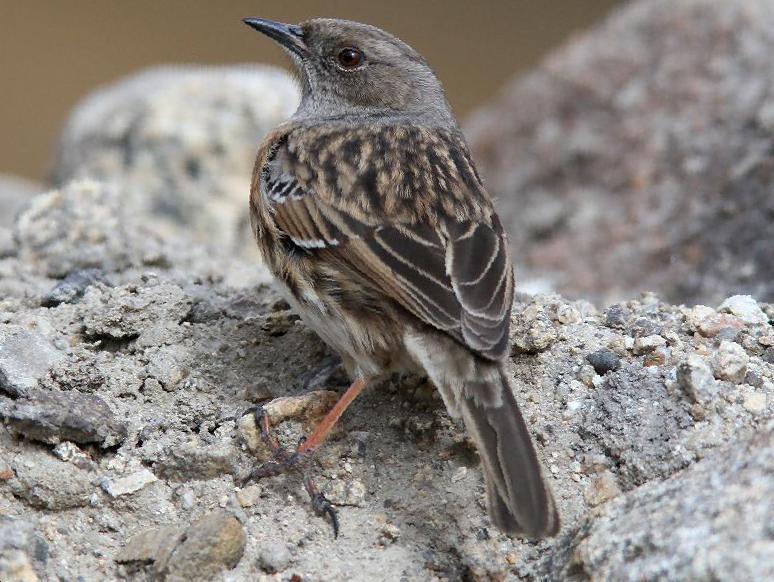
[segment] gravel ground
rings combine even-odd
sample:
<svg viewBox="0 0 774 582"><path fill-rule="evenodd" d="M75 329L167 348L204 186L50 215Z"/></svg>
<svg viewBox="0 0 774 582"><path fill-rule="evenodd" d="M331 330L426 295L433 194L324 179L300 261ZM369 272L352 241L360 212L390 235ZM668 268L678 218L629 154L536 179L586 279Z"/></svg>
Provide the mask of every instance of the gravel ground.
<svg viewBox="0 0 774 582"><path fill-rule="evenodd" d="M435 392L418 378L395 378L366 392L349 410L330 442L315 457L309 469L339 508L342 532L336 540L327 522L313 514L298 476L281 476L241 487L238 480L267 455L245 410L257 403L268 403L282 441L291 446L347 384L336 358L298 319L270 287L264 270L253 261L213 256L212 249L167 235L150 236L136 215L120 217L121 231L103 218L122 193L98 182L79 182L36 198L15 224L16 255L0 260L0 452L0 580L291 580L439 580L538 579L651 580L667 578L731 580L741 570L758 580L773 575L772 398L774 391L774 306L735 296L715 308L669 306L650 294L600 310L553 295L521 296L514 307L511 368L516 389L553 483L565 524L559 537L536 544L507 538L488 525L477 457L461 428L450 421Z"/></svg>

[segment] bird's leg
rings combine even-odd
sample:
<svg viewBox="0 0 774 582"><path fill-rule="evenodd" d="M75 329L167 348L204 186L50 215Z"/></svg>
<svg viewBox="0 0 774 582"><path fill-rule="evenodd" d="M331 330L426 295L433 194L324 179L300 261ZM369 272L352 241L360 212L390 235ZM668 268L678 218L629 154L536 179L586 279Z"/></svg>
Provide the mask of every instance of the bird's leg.
<svg viewBox="0 0 774 582"><path fill-rule="evenodd" d="M266 477L275 476L293 470L299 470L299 463L323 442L346 409L368 384L368 378L357 378L350 386L318 425L308 438L302 436L295 451L291 454L281 446L272 430L267 413L263 407L257 407L252 411L255 416L256 424L260 427L262 440L272 452L274 459L257 467L242 481L243 485L251 481ZM337 538L339 528L338 519L334 507L319 490L313 480L302 471L302 475L305 488L310 497L315 512L319 515L327 515L331 518L334 534Z"/></svg>
<svg viewBox="0 0 774 582"><path fill-rule="evenodd" d="M368 385L368 378L357 378L350 386L317 426L309 437L300 441L297 451L298 454L305 454L318 446L324 441L343 413L351 403L362 391Z"/></svg>

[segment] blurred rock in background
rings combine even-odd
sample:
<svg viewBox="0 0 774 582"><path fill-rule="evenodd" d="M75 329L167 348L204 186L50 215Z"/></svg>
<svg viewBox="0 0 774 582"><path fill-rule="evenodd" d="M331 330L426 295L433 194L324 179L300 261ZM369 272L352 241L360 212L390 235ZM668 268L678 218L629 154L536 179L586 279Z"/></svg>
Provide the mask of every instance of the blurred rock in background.
<svg viewBox="0 0 774 582"><path fill-rule="evenodd" d="M34 195L41 193L45 190L44 186L28 179L6 174L0 174L0 258L12 252L13 245L11 229L18 214Z"/></svg>
<svg viewBox="0 0 774 582"><path fill-rule="evenodd" d="M774 4L769 0L656 0L634 3L613 14L606 22L555 51L537 70L512 82L499 98L470 117L465 127L480 169L492 194L499 198L499 206L515 250L517 265L525 265L533 275L552 277L560 292L602 301L654 289L673 302L716 302L733 293L749 293L761 299L774 300L774 76L770 60L774 46Z"/></svg>
<svg viewBox="0 0 774 582"><path fill-rule="evenodd" d="M122 211L138 214L157 229L187 232L193 239L209 243L223 253L253 251L247 221L246 205L252 168L260 140L271 129L291 115L298 102L296 86L287 72L270 67L245 65L229 67L167 67L149 70L117 82L85 98L72 114L61 137L52 177L54 184L61 186L76 178L91 178L119 186L123 192Z"/></svg>

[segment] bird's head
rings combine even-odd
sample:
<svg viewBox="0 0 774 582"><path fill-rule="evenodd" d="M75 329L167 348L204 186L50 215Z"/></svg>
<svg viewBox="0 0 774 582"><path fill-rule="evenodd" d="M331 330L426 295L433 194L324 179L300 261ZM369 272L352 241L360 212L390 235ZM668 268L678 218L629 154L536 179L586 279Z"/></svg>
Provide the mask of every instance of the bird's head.
<svg viewBox="0 0 774 582"><path fill-rule="evenodd" d="M302 101L296 116L300 118L368 117L410 115L418 121L440 125L455 124L441 84L423 57L407 44L390 34L376 27L351 21L332 19L313 19L295 26L260 18L245 18L245 23L276 41L290 54L299 73L302 93Z"/></svg>

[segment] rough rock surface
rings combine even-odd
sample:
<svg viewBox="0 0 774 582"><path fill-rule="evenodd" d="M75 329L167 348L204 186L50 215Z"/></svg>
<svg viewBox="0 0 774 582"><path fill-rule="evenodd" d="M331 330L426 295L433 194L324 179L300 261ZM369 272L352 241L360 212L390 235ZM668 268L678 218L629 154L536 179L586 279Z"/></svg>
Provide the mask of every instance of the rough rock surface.
<svg viewBox="0 0 774 582"><path fill-rule="evenodd" d="M436 393L416 378L394 378L362 394L309 467L319 486L340 504L341 536L334 540L329 523L314 514L298 476L288 475L242 486L239 481L267 454L243 411L267 401L281 442L291 448L346 380L330 350L307 329L268 285L261 267L249 259L214 260L209 249L172 232L152 234L166 260L149 265L142 260L149 226L141 214L122 217L123 245L87 244L56 221L31 221L23 213L16 225L18 249L0 262L0 338L32 333L30 346L48 345L58 356L29 374L23 349L1 359L7 386L24 380L27 392L0 390L0 568L42 580L286 580L292 578L329 580L600 579L727 578L735 570L763 580L771 574L771 471L774 383L774 306L741 296L714 306L676 307L648 294L598 311L589 302L571 302L555 295L519 296L514 309L510 372L564 516L561 536L535 544L511 539L492 528L485 513L482 474L464 431L449 419ZM60 195L42 194L28 212L51 205L65 219L95 225L112 198L92 196L106 185L80 181ZM69 274L51 268L64 256L76 271L85 267L74 244L104 276L62 302L49 302L50 294ZM22 251L33 235L43 242L32 255ZM636 548L637 560L628 559L628 548Z"/></svg>
<svg viewBox="0 0 774 582"><path fill-rule="evenodd" d="M556 289L571 296L613 300L648 290L657 291L670 301L716 303L739 292L774 301L774 78L771 74L771 55L774 50L774 4L768 0L644 0L628 4L595 29L576 38L549 57L539 69L513 82L498 99L469 118L466 128L478 165L498 203L519 263L531 267L533 275L552 279Z"/></svg>
<svg viewBox="0 0 774 582"><path fill-rule="evenodd" d="M751 439L727 448L725 454L716 455L665 481L650 484L609 504L598 514L585 520L579 529L571 534L574 539L561 541L574 549L573 554L560 557L569 561L562 566L554 554L545 561L544 576L569 575L574 570L576 576L604 580L774 580L774 537L771 530L774 519L774 505L770 500L774 493L774 431L770 427Z"/></svg>
<svg viewBox="0 0 774 582"><path fill-rule="evenodd" d="M147 221L161 228L186 231L196 238L242 252L247 235L244 207L246 184L245 177L250 175L259 141L265 133L292 114L298 100L296 87L289 75L281 70L265 66L244 65L224 67L166 67L145 71L117 82L87 97L76 109L65 128L52 176L55 185L62 186L75 178L92 178L120 185L124 191L122 205L130 212L141 212Z"/></svg>

